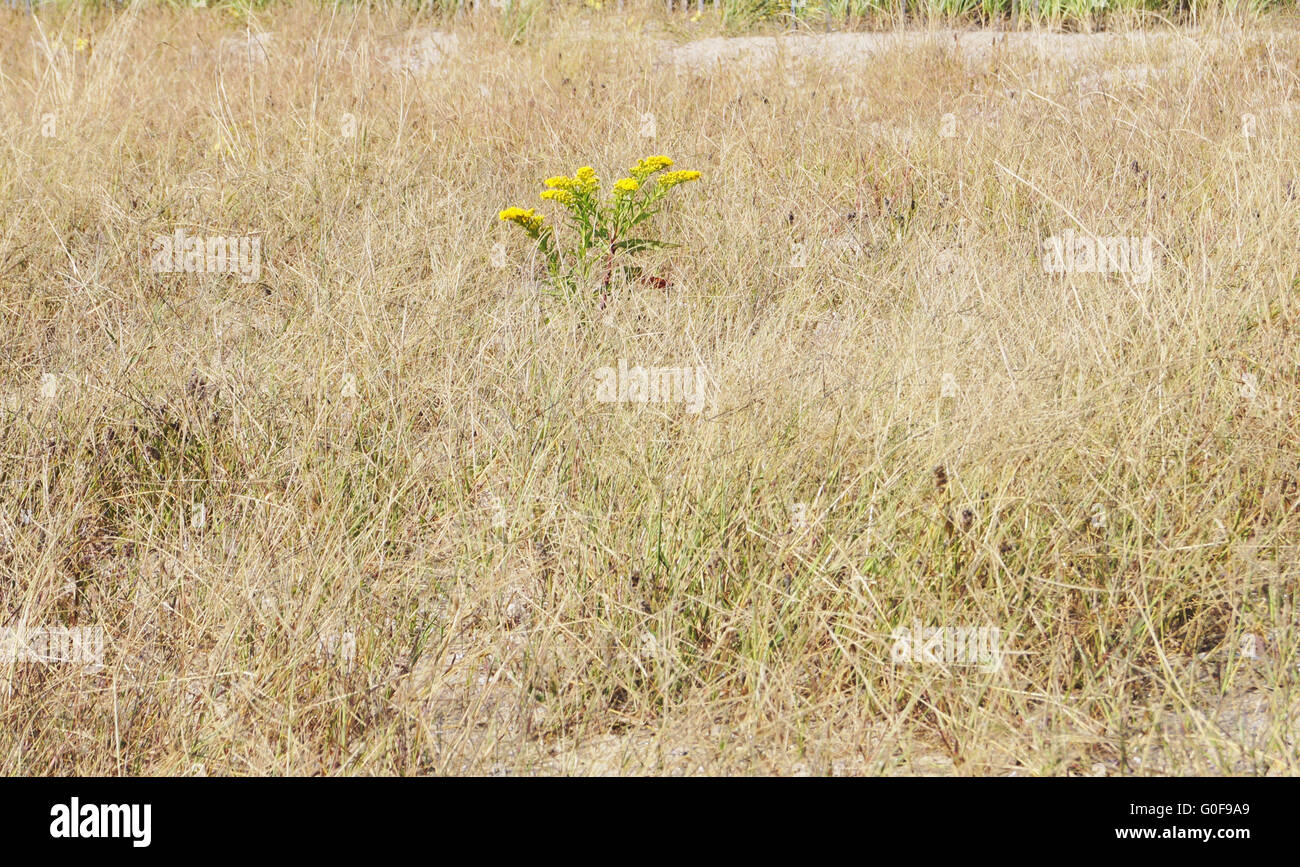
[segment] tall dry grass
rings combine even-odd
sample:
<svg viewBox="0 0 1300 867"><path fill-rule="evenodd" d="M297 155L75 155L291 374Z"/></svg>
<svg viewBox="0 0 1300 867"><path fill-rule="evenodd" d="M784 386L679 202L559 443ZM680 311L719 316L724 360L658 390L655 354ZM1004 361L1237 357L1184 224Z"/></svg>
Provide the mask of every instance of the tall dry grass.
<svg viewBox="0 0 1300 867"><path fill-rule="evenodd" d="M106 632L105 666L0 664L0 769L9 774L378 774L522 772L781 773L1296 773L1298 248L1296 131L1300 35L1284 17L1091 42L1011 41L966 54L943 32L821 55L783 39L768 60L711 62L656 11L545 16L519 41L492 16L440 22L394 10L321 10L303 4L236 16L212 10L4 14L0 54L0 626L96 625ZM604 303L555 301L539 291L540 263L495 214L509 203L535 207L539 179L590 163L608 183L650 152L704 172L662 216L655 285L622 286ZM595 372L628 364L704 368L712 391L706 408L598 403ZM180 229L193 235L261 237L261 278L151 271L154 240ZM1153 275L1043 273L1043 240L1066 232L1154 239ZM1000 667L896 661L896 628L998 628Z"/></svg>

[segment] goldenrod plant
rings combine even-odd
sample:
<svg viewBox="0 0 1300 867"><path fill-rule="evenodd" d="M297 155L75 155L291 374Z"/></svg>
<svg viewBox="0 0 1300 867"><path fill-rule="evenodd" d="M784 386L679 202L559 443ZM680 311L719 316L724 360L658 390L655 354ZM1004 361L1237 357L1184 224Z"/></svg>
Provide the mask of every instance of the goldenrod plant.
<svg viewBox="0 0 1300 867"><path fill-rule="evenodd" d="M643 158L628 170L628 176L616 180L607 199L601 197L601 181L592 166L579 167L572 177L557 176L546 179L541 198L564 206L576 236L574 245L561 248L554 227L532 209L511 207L501 211L498 219L519 225L535 242L545 261L553 288L569 297L596 281L602 293L608 292L616 274L630 280L640 275L640 268L627 260L639 253L672 245L644 235L642 227L656 214L672 188L700 179L700 171L686 170L667 171L675 164L671 158L662 155Z"/></svg>

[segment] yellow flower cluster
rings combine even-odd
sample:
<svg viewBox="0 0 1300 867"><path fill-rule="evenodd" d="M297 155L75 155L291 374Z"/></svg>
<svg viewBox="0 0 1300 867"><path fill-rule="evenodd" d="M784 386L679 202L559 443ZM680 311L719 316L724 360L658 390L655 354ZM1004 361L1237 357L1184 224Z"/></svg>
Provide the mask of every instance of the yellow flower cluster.
<svg viewBox="0 0 1300 867"><path fill-rule="evenodd" d="M637 180L643 180L650 175L670 167L675 163L672 159L666 156L652 156L639 160L637 165L629 170L630 174Z"/></svg>
<svg viewBox="0 0 1300 867"><path fill-rule="evenodd" d="M669 172L661 176L658 182L661 187L668 189L676 186L680 184L697 180L701 177L701 172L692 170L680 171Z"/></svg>
<svg viewBox="0 0 1300 867"><path fill-rule="evenodd" d="M535 209L524 209L517 207L511 207L500 211L499 220L517 223L532 235L540 231L544 223L544 217L535 214Z"/></svg>
<svg viewBox="0 0 1300 867"><path fill-rule="evenodd" d="M634 178L628 177L618 180L614 185L614 194L616 197L628 195L636 192L640 187L640 182Z"/></svg>
<svg viewBox="0 0 1300 867"><path fill-rule="evenodd" d="M575 180L577 183L579 192L589 193L594 192L599 186L599 180L593 168L586 166L578 169L575 175Z"/></svg>
<svg viewBox="0 0 1300 867"><path fill-rule="evenodd" d="M549 189L540 193L540 197L545 200L551 200L556 201L564 205L570 205L574 200L574 195L569 189Z"/></svg>
<svg viewBox="0 0 1300 867"><path fill-rule="evenodd" d="M566 205L571 204L574 200L575 195L595 193L599 187L599 179L591 166L584 166L577 170L574 177L558 176L546 179L544 183L549 189L540 193L543 199L556 201Z"/></svg>

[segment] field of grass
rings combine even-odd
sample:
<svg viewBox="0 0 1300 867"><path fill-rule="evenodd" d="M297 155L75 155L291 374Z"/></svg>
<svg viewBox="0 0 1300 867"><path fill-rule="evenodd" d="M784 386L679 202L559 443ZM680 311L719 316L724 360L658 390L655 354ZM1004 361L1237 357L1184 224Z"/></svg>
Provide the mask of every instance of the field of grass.
<svg viewBox="0 0 1300 867"><path fill-rule="evenodd" d="M102 629L102 666L0 655L0 774L808 773L813 774L1296 774L1300 512L1300 29L1287 10L1258 14L1202 4L1194 20L1151 16L1084 33L1030 27L1004 35L952 33L943 20L860 34L768 27L734 39L721 16L605 6L530 6L448 14L397 7L47 7L36 15L0 8L0 629ZM559 219L540 182L591 165L606 189L641 158L660 153L703 175L668 198L639 276L556 293L532 243L497 213L514 204ZM600 383L619 368L666 368L699 392L608 401ZM227 272L157 259L176 236L235 239ZM1082 254L1100 244L1128 264L1090 271ZM944 640L976 634L978 654Z"/></svg>

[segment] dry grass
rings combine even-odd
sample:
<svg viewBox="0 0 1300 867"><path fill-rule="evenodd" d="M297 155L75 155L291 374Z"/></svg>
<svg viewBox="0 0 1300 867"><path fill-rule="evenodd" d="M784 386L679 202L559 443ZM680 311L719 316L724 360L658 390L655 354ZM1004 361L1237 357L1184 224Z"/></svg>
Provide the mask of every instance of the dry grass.
<svg viewBox="0 0 1300 867"><path fill-rule="evenodd" d="M0 17L0 625L100 625L108 635L104 669L0 662L0 770L7 774L826 773L1296 773L1297 545L1300 540L1300 218L1300 30L1281 17L1095 43L1067 58L1015 40L972 54L944 33L893 41L874 53L777 51L751 62L704 60L671 47L696 29L653 12L547 12L518 44L489 16L436 23L393 11L325 11L278 5L246 19L203 10ZM540 267L497 209L537 202L538 179L591 163L607 181L650 152L704 172L665 212L652 270L667 286L621 286L603 306L539 294ZM705 410L597 402L594 371L619 363L705 368L712 390ZM1042 240L1068 230L1155 239L1154 276L1043 273ZM149 270L153 240L179 228L196 235L262 235L261 279ZM894 628L996 626L1006 653L1000 668L893 662Z"/></svg>

